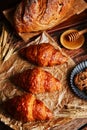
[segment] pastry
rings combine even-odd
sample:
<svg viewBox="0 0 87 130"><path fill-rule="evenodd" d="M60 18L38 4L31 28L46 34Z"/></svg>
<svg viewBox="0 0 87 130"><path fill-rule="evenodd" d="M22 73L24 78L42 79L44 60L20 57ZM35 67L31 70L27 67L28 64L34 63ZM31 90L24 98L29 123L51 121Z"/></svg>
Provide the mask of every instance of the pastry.
<svg viewBox="0 0 87 130"><path fill-rule="evenodd" d="M16 96L12 98L7 100L4 104L5 105L3 105L6 112L12 116L12 118L13 118L20 121L26 122L30 121L34 121L41 120L39 121L44 120L48 120L52 118L53 116L52 117L52 112L47 108L43 102L37 99L36 98L34 95L30 94L24 94L21 96Z"/></svg>
<svg viewBox="0 0 87 130"><path fill-rule="evenodd" d="M61 86L61 85L60 81L53 76L48 72L44 70L41 68L36 68L32 69L29 69L17 74L12 77L12 81L15 85L20 87L24 89L25 91L30 92L34 94L42 93L47 92L51 92L60 90Z"/></svg>
<svg viewBox="0 0 87 130"><path fill-rule="evenodd" d="M74 81L76 86L82 91L83 91L87 92L87 67L86 69L82 71L76 75Z"/></svg>
<svg viewBox="0 0 87 130"><path fill-rule="evenodd" d="M67 60L66 56L65 56L58 50L53 47L55 46L53 46L49 43L41 43L43 44L31 45L29 46L20 50L19 52L20 56L21 56L25 58L30 62L39 66L48 66L59 65L65 63Z"/></svg>

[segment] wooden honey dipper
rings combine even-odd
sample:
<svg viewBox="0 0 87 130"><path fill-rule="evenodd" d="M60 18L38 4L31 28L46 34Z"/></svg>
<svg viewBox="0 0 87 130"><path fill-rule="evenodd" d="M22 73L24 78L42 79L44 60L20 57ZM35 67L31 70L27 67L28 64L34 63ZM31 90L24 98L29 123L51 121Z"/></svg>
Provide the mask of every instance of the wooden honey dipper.
<svg viewBox="0 0 87 130"><path fill-rule="evenodd" d="M76 31L69 33L71 34L66 35L66 39L71 42L75 41L76 40L83 34L87 32L87 28L85 29L84 29L80 31Z"/></svg>

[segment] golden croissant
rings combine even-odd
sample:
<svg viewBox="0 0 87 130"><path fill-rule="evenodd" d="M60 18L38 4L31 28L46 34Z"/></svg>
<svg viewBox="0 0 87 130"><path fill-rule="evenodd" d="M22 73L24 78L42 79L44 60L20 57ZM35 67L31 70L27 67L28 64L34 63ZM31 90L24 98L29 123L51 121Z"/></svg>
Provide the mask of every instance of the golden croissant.
<svg viewBox="0 0 87 130"><path fill-rule="evenodd" d="M65 63L67 60L66 56L65 56L58 50L54 48L55 47L48 43L43 43L41 44L35 45L31 45L25 48L22 48L19 52L20 55L25 58L30 62L39 66L48 66L59 65Z"/></svg>
<svg viewBox="0 0 87 130"><path fill-rule="evenodd" d="M25 122L31 121L44 120L48 120L52 118L53 116L51 111L47 108L43 102L37 99L36 98L34 95L30 94L24 94L21 96L16 96L12 98L7 100L4 104L4 106L3 104L4 108L8 114L9 114L14 118L17 120L19 120Z"/></svg>
<svg viewBox="0 0 87 130"><path fill-rule="evenodd" d="M51 92L60 90L61 86L61 85L60 81L53 76L53 75L46 71L41 68L35 68L33 69L29 69L17 74L12 77L12 82L16 85L24 89L25 91L30 92L34 94L42 93L47 92Z"/></svg>

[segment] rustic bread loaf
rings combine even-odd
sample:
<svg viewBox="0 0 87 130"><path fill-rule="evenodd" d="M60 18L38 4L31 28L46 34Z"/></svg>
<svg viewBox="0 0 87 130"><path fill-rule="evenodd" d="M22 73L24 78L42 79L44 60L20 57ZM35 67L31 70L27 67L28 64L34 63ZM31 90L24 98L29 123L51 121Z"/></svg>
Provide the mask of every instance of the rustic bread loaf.
<svg viewBox="0 0 87 130"><path fill-rule="evenodd" d="M74 0L22 0L22 2L17 6L14 16L14 20L15 28L18 33L28 33L32 32L31 33L40 31L45 30L46 30L55 26L59 23L69 10L72 6L72 5L74 2Z"/></svg>

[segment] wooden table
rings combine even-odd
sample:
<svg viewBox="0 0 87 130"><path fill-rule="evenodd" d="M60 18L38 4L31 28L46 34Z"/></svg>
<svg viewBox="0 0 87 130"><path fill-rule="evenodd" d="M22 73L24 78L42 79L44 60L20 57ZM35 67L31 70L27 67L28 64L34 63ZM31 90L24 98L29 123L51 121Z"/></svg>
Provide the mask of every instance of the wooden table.
<svg viewBox="0 0 87 130"><path fill-rule="evenodd" d="M73 28L80 30L84 28L87 28L87 10L84 11L84 12L77 16L76 15L70 19L64 24L65 23L60 24L60 26L56 26L58 27L53 29L54 33L51 34L53 38L54 36L55 38L62 48L75 62L77 64L82 61L87 60L87 34L85 34L85 42L83 46L79 49L73 50L69 50L62 47L59 41L60 36L64 31L68 29ZM54 129L57 130L61 130L59 129L64 130L79 130L79 129L81 126L85 124L87 127L87 118L83 119L78 119L78 116L77 119L74 120L66 124L60 126ZM84 130L84 128L81 128L80 130ZM50 31L49 32L50 34Z"/></svg>
<svg viewBox="0 0 87 130"><path fill-rule="evenodd" d="M85 42L83 46L79 49L75 50L69 50L62 47L59 41L60 36L63 32L64 31L70 28L74 28L79 29L87 28L87 10L84 11L84 12L77 16L77 15L74 16L66 22L63 23L54 28L50 31L47 32L55 39L68 55L70 55L70 56L76 63L76 64L86 59L87 59L87 34L85 34ZM79 128L80 127L85 124L87 123L87 118L83 119L76 119L68 123L63 125L56 128L54 129L57 130L61 130L59 129L64 130L78 130ZM6 126L2 123L0 123L0 130L11 130L10 128Z"/></svg>

